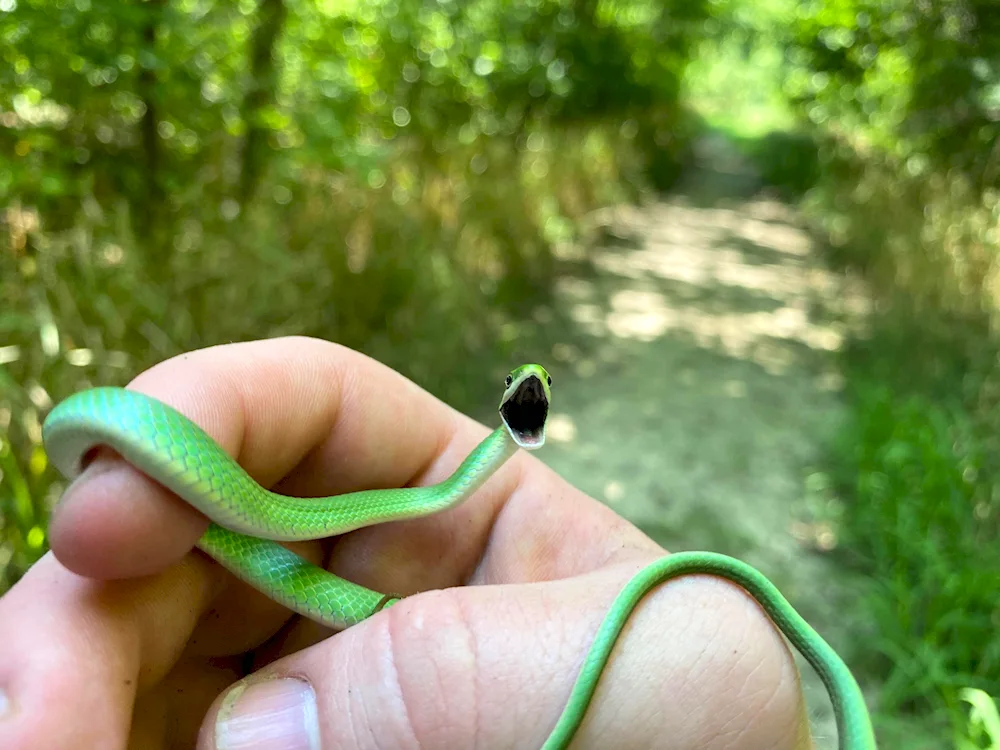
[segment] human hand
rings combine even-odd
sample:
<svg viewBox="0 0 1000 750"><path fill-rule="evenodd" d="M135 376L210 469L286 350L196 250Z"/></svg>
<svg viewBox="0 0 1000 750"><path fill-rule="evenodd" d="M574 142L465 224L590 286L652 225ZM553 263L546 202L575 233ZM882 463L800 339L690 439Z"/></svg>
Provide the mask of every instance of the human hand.
<svg viewBox="0 0 1000 750"><path fill-rule="evenodd" d="M665 552L609 509L571 487L534 457L519 451L469 502L433 517L361 529L338 539L290 545L302 555L378 592L418 593L338 635L300 618L242 584L192 547L208 524L203 516L105 450L66 493L52 519L50 552L0 602L0 712L0 747L19 750L75 748L239 750L473 746L539 748L561 711L595 631L618 591L635 572ZM260 482L286 494L327 495L365 488L435 483L448 475L488 431L390 370L343 347L311 339L292 338L211 348L175 358L144 372L130 386L170 404L200 424ZM579 747L652 748L807 748L810 744L798 678L790 652L761 609L740 588L708 576L691 576L662 585L641 604L620 639L576 740Z"/></svg>

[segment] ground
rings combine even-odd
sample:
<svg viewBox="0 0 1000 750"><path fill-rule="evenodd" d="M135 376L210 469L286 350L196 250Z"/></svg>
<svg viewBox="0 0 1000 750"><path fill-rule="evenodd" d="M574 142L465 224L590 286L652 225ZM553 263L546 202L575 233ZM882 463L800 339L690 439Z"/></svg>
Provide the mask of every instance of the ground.
<svg viewBox="0 0 1000 750"><path fill-rule="evenodd" d="M810 503L818 502L824 446L844 415L836 357L855 295L846 280L826 270L814 244L791 207L759 190L752 172L719 141L707 141L700 147L701 164L669 198L640 207L616 207L593 218L600 247L587 270L569 273L559 280L557 309L568 310L573 334L552 348L559 380L545 449L536 454L572 483L614 508L670 550L707 549L738 556L765 572L800 612L843 654L858 630L843 614L849 600L849 580L823 552L837 544L831 528L808 522ZM818 749L836 746L832 712L819 677L800 659Z"/></svg>

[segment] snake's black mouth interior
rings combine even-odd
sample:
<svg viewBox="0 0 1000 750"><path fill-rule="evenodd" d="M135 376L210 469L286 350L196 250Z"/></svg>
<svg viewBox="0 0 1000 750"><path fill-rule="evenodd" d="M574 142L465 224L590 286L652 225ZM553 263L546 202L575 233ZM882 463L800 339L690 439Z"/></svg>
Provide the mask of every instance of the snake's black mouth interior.
<svg viewBox="0 0 1000 750"><path fill-rule="evenodd" d="M549 403L540 379L533 374L523 380L500 408L501 417L519 444L527 448L540 446L544 440L544 429L548 413Z"/></svg>

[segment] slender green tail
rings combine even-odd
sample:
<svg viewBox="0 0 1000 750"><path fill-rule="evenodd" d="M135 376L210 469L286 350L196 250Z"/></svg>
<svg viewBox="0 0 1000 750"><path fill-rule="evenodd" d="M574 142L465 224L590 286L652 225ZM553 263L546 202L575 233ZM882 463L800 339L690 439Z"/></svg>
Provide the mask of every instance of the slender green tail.
<svg viewBox="0 0 1000 750"><path fill-rule="evenodd" d="M616 598L598 630L563 712L541 750L561 750L568 747L580 726L620 633L642 599L656 586L683 575L705 574L718 576L741 586L757 601L778 628L818 672L830 695L836 717L840 750L875 750L876 745L873 728L861 690L847 666L814 629L800 616L772 583L759 571L738 559L711 552L694 551L678 553L663 557L639 571L626 585Z"/></svg>

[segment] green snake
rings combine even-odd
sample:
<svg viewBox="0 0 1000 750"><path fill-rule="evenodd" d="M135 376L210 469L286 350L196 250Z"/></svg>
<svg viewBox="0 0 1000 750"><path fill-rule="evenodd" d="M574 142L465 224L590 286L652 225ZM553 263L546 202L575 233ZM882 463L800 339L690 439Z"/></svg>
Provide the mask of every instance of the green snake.
<svg viewBox="0 0 1000 750"><path fill-rule="evenodd" d="M528 363L508 374L499 408L501 425L485 438L446 480L431 486L360 491L326 498L293 498L266 490L197 425L162 402L129 389L97 388L76 393L57 405L44 420L43 437L50 460L69 479L79 474L90 451L101 444L112 447L130 464L174 492L212 520L197 546L239 578L300 615L337 629L348 628L400 600L356 585L302 559L277 542L330 537L377 523L429 515L462 503L520 448L532 450L543 446L553 381L542 366ZM562 713L542 748L552 750L568 747L584 717L616 641L628 618L650 590L669 579L688 574L711 574L741 586L762 606L772 621L819 673L834 704L840 750L874 750L876 746L871 722L859 685L837 653L812 629L763 574L739 560L720 554L699 551L668 554L640 570L619 593L597 632Z"/></svg>

